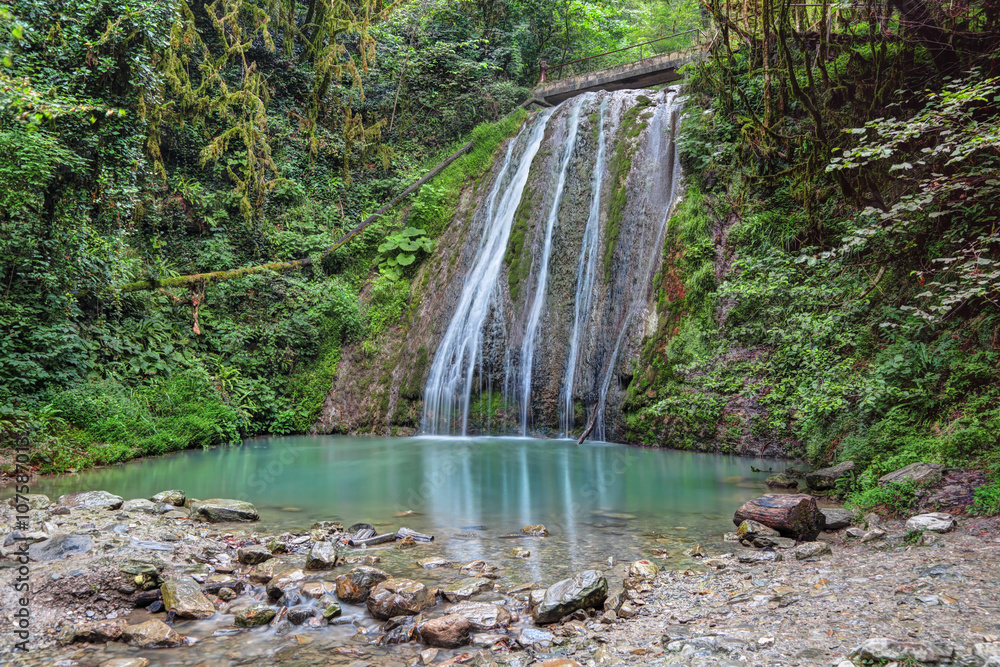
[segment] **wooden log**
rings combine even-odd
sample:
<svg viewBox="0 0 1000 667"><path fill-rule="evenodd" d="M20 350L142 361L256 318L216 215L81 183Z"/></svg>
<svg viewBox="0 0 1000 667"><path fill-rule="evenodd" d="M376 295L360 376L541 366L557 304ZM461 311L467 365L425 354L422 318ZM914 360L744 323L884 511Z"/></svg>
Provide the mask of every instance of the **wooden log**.
<svg viewBox="0 0 1000 667"><path fill-rule="evenodd" d="M385 533L387 534L378 535L360 540L351 539L348 543L350 547L372 546L396 541L396 535L393 533Z"/></svg>
<svg viewBox="0 0 1000 667"><path fill-rule="evenodd" d="M741 506L735 513L733 521L738 526L745 520L755 521L778 531L780 535L803 541L814 541L825 524L825 517L818 508L814 497L806 494L766 494Z"/></svg>
<svg viewBox="0 0 1000 667"><path fill-rule="evenodd" d="M420 533L411 529L402 526L396 534L396 538L401 540L407 537L411 537L414 541L419 542L428 543L434 541L434 536Z"/></svg>

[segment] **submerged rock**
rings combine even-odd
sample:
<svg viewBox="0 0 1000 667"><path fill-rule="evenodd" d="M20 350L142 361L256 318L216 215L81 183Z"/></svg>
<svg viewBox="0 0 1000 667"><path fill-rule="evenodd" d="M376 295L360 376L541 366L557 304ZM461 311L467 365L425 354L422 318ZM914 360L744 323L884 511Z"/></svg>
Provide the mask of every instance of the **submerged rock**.
<svg viewBox="0 0 1000 667"><path fill-rule="evenodd" d="M257 602L239 611L235 614L234 625L241 627L253 627L268 624L276 615L276 610L262 602Z"/></svg>
<svg viewBox="0 0 1000 667"><path fill-rule="evenodd" d="M447 611L453 614L458 614L468 619L472 631L481 632L509 626L512 617L510 611L501 605L485 602L479 602L466 601L457 604Z"/></svg>
<svg viewBox="0 0 1000 667"><path fill-rule="evenodd" d="M135 625L128 626L123 633L123 637L130 645L140 648L166 648L179 646L183 641L183 637L176 631L162 621L154 619Z"/></svg>
<svg viewBox="0 0 1000 667"><path fill-rule="evenodd" d="M322 542L314 542L306 560L306 570L322 570L333 569L337 564L339 556L339 547L334 543L322 541Z"/></svg>
<svg viewBox="0 0 1000 667"><path fill-rule="evenodd" d="M607 581L602 572L595 570L587 570L570 579L563 580L546 589L544 597L534 614L535 623L542 624L557 622L565 616L577 610L602 606L607 597L608 587Z"/></svg>
<svg viewBox="0 0 1000 667"><path fill-rule="evenodd" d="M64 495L59 497L58 503L63 506L90 509L117 510L123 505L123 498L105 491L83 491Z"/></svg>
<svg viewBox="0 0 1000 667"><path fill-rule="evenodd" d="M367 602L367 608L374 617L380 620L386 620L395 616L408 615L415 615L434 604L433 598L425 585L417 581L406 579L389 579L376 585L368 597Z"/></svg>
<svg viewBox="0 0 1000 667"><path fill-rule="evenodd" d="M542 524L536 524L534 525L527 525L521 528L521 533L532 536L549 536L550 534L547 528Z"/></svg>
<svg viewBox="0 0 1000 667"><path fill-rule="evenodd" d="M441 590L442 595L450 602L457 602L468 600L476 594L483 592L492 588L492 582L486 578L480 577L470 577L458 581L449 585Z"/></svg>
<svg viewBox="0 0 1000 667"><path fill-rule="evenodd" d="M360 604L365 602L375 586L390 579L389 574L377 568L366 566L359 566L344 574L338 576L335 581L336 589L336 596L341 600L350 604Z"/></svg>
<svg viewBox="0 0 1000 667"><path fill-rule="evenodd" d="M470 623L466 617L456 613L452 613L441 617L429 620L419 626L419 635L422 641L431 646L441 648L457 648L469 643Z"/></svg>
<svg viewBox="0 0 1000 667"><path fill-rule="evenodd" d="M259 520L259 515L254 505L248 502L231 499L210 499L194 503L192 508L197 516L209 522L251 522Z"/></svg>

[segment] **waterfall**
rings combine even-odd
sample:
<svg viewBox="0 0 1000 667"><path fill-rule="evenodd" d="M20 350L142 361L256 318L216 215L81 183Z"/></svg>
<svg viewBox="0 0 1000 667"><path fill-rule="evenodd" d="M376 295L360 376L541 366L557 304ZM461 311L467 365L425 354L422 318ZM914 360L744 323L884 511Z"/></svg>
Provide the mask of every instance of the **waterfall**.
<svg viewBox="0 0 1000 667"><path fill-rule="evenodd" d="M553 199L546 223L541 262L538 271L538 280L527 323L521 351L521 378L520 407L522 435L527 435L535 345L541 313L546 300L553 231L557 221L559 209L566 184L566 172L575 148L579 125L579 117L580 109L587 96L580 96L572 107L568 120L568 135L564 143L563 154Z"/></svg>
<svg viewBox="0 0 1000 667"><path fill-rule="evenodd" d="M606 147L605 118L608 101L606 97L601 102L598 123L598 147L591 180L591 201L577 265L576 282L576 290L574 300L574 320L565 377L563 382L562 413L560 419L560 429L563 435L568 435L573 426L574 403L573 398L574 381L579 363L581 331L585 328L592 301L592 295L597 263L598 245L600 233L599 224L602 186L606 163Z"/></svg>
<svg viewBox="0 0 1000 667"><path fill-rule="evenodd" d="M440 251L450 268L425 318L427 349L435 349L424 389L422 431L435 434L570 434L574 428L574 408L581 402L589 420L594 418L596 439L614 437L624 393L614 381L622 361L635 354L656 297L653 281L661 263L668 219L678 187L680 173L674 143L679 115L676 92L615 91L584 94L533 115L507 147L493 169L491 185L472 216Z"/></svg>
<svg viewBox="0 0 1000 667"><path fill-rule="evenodd" d="M479 359L483 326L493 302L496 285L513 220L529 174L531 164L541 144L548 121L552 114L551 110L540 113L523 128L516 139L509 143L503 164L483 208L486 216L482 235L472 268L467 276L458 305L434 357L424 394L423 431L431 433L450 433L453 413L458 407L462 416L461 434L466 436L468 429L468 413L473 375ZM524 147L517 160L513 159L514 147L523 143ZM508 178L510 168L515 172Z"/></svg>

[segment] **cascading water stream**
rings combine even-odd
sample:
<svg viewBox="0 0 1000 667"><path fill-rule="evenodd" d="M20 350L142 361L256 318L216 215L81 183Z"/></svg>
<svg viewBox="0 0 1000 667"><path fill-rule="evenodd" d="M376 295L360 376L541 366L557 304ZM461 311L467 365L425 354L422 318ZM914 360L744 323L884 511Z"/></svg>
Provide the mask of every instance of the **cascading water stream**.
<svg viewBox="0 0 1000 667"><path fill-rule="evenodd" d="M545 110L525 126L514 141L509 144L503 164L484 207L486 218L483 234L471 269L467 275L456 311L434 357L424 394L423 430L428 433L447 434L451 433L451 420L456 407L461 410L462 420L461 435L467 435L469 405L473 375L479 358L483 326L489 312L511 228L529 173L531 164L541 144L552 110ZM526 133L527 139L523 151L517 159L514 174L508 179L508 172L513 164L513 151Z"/></svg>
<svg viewBox="0 0 1000 667"><path fill-rule="evenodd" d="M549 274L549 264L552 248L552 236L558 217L558 213L566 183L566 175L576 144L579 125L580 107L589 96L583 95L578 97L569 115L567 134L553 200L546 223L542 255L538 272L538 280L527 322L521 351L520 388L520 410L522 435L527 435L535 345L539 326L539 322L546 299Z"/></svg>
<svg viewBox="0 0 1000 667"><path fill-rule="evenodd" d="M582 241L577 267L576 291L574 301L574 321L565 377L563 383L562 408L560 419L560 430L563 435L567 435L572 428L574 408L573 395L574 382L579 364L581 333L585 330L591 307L600 235L600 219L601 189L604 177L606 162L605 116L607 111L608 98L606 96L601 103L598 120L598 148L591 181L591 202Z"/></svg>

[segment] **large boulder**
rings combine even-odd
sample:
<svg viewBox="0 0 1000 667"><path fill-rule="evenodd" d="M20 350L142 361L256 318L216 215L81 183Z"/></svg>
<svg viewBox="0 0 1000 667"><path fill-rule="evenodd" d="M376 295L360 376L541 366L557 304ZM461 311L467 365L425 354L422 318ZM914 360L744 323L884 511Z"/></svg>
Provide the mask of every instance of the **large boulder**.
<svg viewBox="0 0 1000 667"><path fill-rule="evenodd" d="M938 463L918 462L884 475L879 480L879 484L883 486L892 483L910 482L918 486L932 485L941 481L946 467Z"/></svg>
<svg viewBox="0 0 1000 667"><path fill-rule="evenodd" d="M31 545L28 551L29 559L38 562L60 559L65 557L90 551L94 546L93 540L89 536L83 535L61 534Z"/></svg>
<svg viewBox="0 0 1000 667"><path fill-rule="evenodd" d="M803 541L813 541L825 525L825 518L818 508L814 497L806 494L765 494L759 498L747 502L736 511L733 520L735 525L739 526L745 521L754 521L777 531L782 536Z"/></svg>
<svg viewBox="0 0 1000 667"><path fill-rule="evenodd" d="M824 515L825 523L824 530L832 531L850 527L856 514L853 510L838 508L820 508L821 513Z"/></svg>
<svg viewBox="0 0 1000 667"><path fill-rule="evenodd" d="M85 491L67 494L59 497L58 504L66 506L87 509L117 510L121 507L124 501L122 497L110 493L105 491Z"/></svg>
<svg viewBox="0 0 1000 667"><path fill-rule="evenodd" d="M198 517L209 522L251 522L259 520L259 515L255 507L249 502L231 499L210 499L194 503L192 508Z"/></svg>
<svg viewBox="0 0 1000 667"><path fill-rule="evenodd" d="M179 646L184 638L172 628L162 621L154 619L135 625L128 626L123 633L123 637L128 644L139 648L166 648Z"/></svg>
<svg viewBox="0 0 1000 667"><path fill-rule="evenodd" d="M452 613L441 617L429 620L420 625L418 632L421 639L424 643L434 647L450 649L462 646L469 642L470 623L467 618L459 614Z"/></svg>
<svg viewBox="0 0 1000 667"><path fill-rule="evenodd" d="M350 604L360 604L365 602L375 586L390 579L389 574L377 568L366 566L360 566L355 568L335 578L336 595L339 599Z"/></svg>
<svg viewBox="0 0 1000 667"><path fill-rule="evenodd" d="M459 614L468 619L471 629L477 632L482 632L508 626L512 620L511 612L501 605L485 602L477 602L467 601L458 603L448 610L450 614Z"/></svg>
<svg viewBox="0 0 1000 667"><path fill-rule="evenodd" d="M314 542L306 559L306 570L322 570L333 569L337 565L339 554L338 546L334 543L325 541Z"/></svg>
<svg viewBox="0 0 1000 667"><path fill-rule="evenodd" d="M856 467L854 461L846 461L834 466L814 471L807 473L805 479L809 488L815 490L820 491L833 489L839 479L855 471Z"/></svg>
<svg viewBox="0 0 1000 667"><path fill-rule="evenodd" d="M949 532L955 528L957 524L952 515L947 513L936 512L923 514L912 517L906 522L906 529L909 531L925 531L941 533Z"/></svg>
<svg viewBox="0 0 1000 667"><path fill-rule="evenodd" d="M215 614L215 607L202 592L199 585L189 578L171 579L162 584L161 592L164 608L169 611L174 610L179 618L198 619L207 618Z"/></svg>
<svg viewBox="0 0 1000 667"><path fill-rule="evenodd" d="M538 624L554 623L576 610L602 606L607 596L609 586L602 572L595 570L588 570L578 574L572 578L561 581L548 588L534 615L534 621Z"/></svg>
<svg viewBox="0 0 1000 667"><path fill-rule="evenodd" d="M390 578L374 587L367 600L367 607L372 616L380 620L387 620L395 616L410 615L415 615L434 605L434 600L426 586L414 580Z"/></svg>

